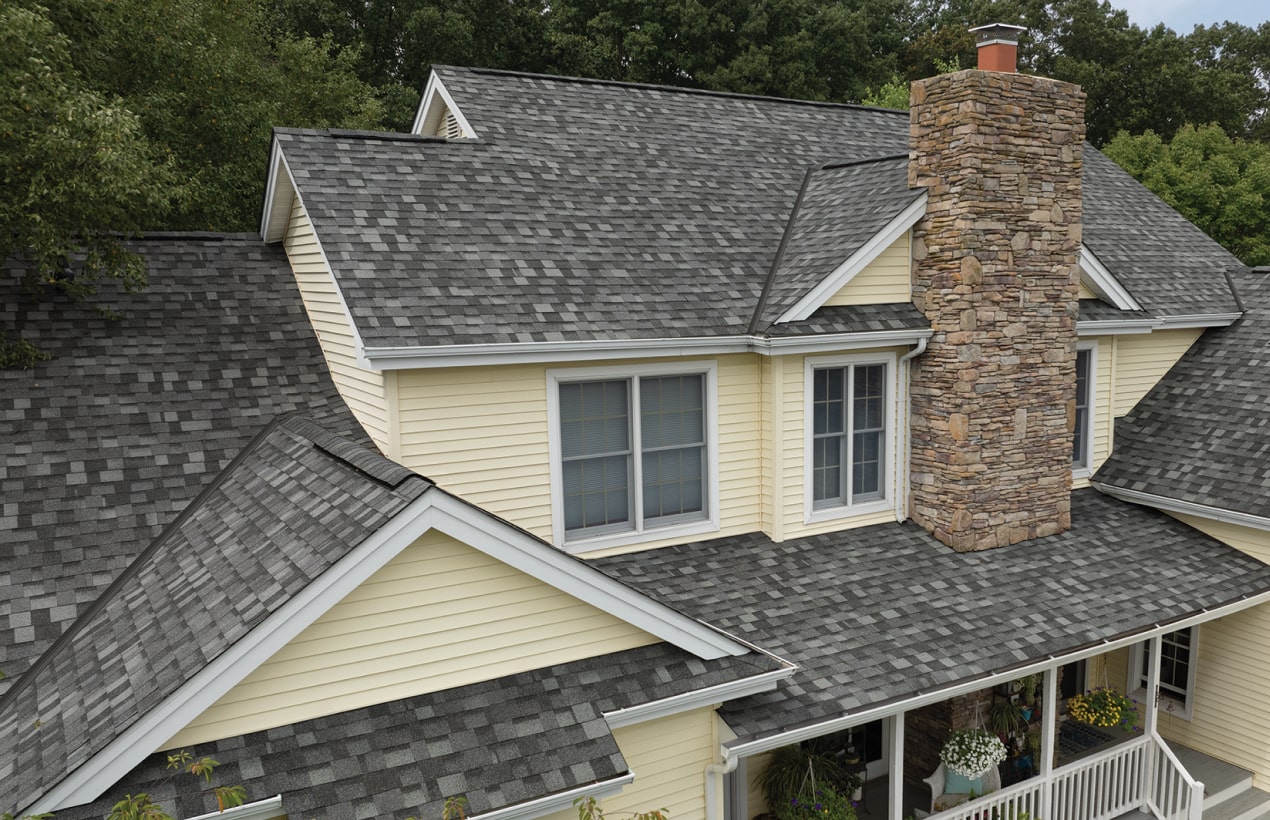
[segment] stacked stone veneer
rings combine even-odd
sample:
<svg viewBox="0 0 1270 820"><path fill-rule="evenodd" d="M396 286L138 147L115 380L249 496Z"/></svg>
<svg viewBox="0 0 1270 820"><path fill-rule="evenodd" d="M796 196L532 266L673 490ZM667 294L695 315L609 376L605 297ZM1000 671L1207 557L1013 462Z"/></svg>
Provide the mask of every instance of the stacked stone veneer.
<svg viewBox="0 0 1270 820"><path fill-rule="evenodd" d="M928 189L927 215L914 227L913 291L915 304L929 318L934 332L926 354L916 359L911 384L911 516L943 542L960 551L985 549L1061 532L1070 526L1072 436L1075 408L1075 353L1081 233L1081 152L1084 136L1084 96L1077 86L1027 75L969 70L918 81L912 87L909 184Z"/></svg>

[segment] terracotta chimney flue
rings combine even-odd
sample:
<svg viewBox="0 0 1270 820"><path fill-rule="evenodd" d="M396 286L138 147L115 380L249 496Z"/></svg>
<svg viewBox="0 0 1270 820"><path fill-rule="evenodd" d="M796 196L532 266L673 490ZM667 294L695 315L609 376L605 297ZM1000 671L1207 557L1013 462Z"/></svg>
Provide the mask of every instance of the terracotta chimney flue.
<svg viewBox="0 0 1270 820"><path fill-rule="evenodd" d="M978 52L978 69L984 71L1015 73L1017 69L1017 47L1019 36L1027 29L1023 27L999 23L969 29L976 35Z"/></svg>

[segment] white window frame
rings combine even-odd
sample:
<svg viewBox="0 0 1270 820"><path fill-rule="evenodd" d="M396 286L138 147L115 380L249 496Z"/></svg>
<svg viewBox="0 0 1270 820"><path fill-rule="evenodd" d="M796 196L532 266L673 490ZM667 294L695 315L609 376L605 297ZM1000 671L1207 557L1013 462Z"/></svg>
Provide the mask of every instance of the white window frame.
<svg viewBox="0 0 1270 820"><path fill-rule="evenodd" d="M1091 477L1094 452L1094 443L1097 426L1097 391L1098 343L1093 340L1078 342L1076 352L1089 351L1088 403L1088 429L1082 463L1078 463L1074 458L1072 463L1073 479L1083 479ZM1073 361L1073 378L1075 381L1075 361Z"/></svg>
<svg viewBox="0 0 1270 820"><path fill-rule="evenodd" d="M1157 711L1187 720L1191 720L1196 691L1196 679L1200 634L1201 628L1197 625L1188 628L1190 632L1190 654L1187 671L1187 681L1184 702L1169 694L1162 687L1156 705ZM1143 703L1151 703L1153 696L1146 691L1146 684L1141 672L1145 652L1147 648L1147 643L1141 642L1131 646L1125 691L1132 693Z"/></svg>
<svg viewBox="0 0 1270 820"><path fill-rule="evenodd" d="M718 436L718 369L715 360L662 363L551 369L547 371L547 395L549 456L552 505L552 542L567 552L579 553L663 539L717 532L720 528ZM564 383L670 376L704 375L706 468L704 518L658 526L644 526L642 516L642 482L640 458L640 428L635 421L638 416L637 390L632 389L632 449L634 502L632 528L621 532L583 537L569 537L565 528L561 430L558 388Z"/></svg>
<svg viewBox="0 0 1270 820"><path fill-rule="evenodd" d="M810 524L887 511L896 512L898 493L896 485L898 449L897 442L897 413L898 357L893 351L829 356L806 357L804 361L804 407L803 411L804 455L803 481L804 485L804 524ZM839 505L816 507L814 496L814 374L816 370L876 364L886 365L884 404L885 408L884 467L880 483L883 493L883 498L856 503L848 502Z"/></svg>

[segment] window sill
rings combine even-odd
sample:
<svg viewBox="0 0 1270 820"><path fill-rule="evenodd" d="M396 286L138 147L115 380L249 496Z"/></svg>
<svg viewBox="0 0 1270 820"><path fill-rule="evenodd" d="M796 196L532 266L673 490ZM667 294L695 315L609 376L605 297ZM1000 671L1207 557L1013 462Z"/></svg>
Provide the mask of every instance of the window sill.
<svg viewBox="0 0 1270 820"><path fill-rule="evenodd" d="M640 532L630 531L565 541L560 547L566 552L574 554L590 552L603 549L664 540L670 538L674 538L718 532L720 528L717 521L706 519L644 530Z"/></svg>
<svg viewBox="0 0 1270 820"><path fill-rule="evenodd" d="M1073 480L1078 480L1089 479L1092 475L1092 471L1089 467L1083 466L1073 466L1072 471L1072 476Z"/></svg>
<svg viewBox="0 0 1270 820"><path fill-rule="evenodd" d="M805 515L804 523L808 525L822 522L842 520L880 512L894 512L894 507L891 501L887 499L879 499L879 500L847 506L841 506L812 509Z"/></svg>
<svg viewBox="0 0 1270 820"><path fill-rule="evenodd" d="M1158 715L1167 715L1190 722L1192 717L1191 702L1193 698L1193 692L1187 702L1183 703L1162 693L1156 709ZM1149 701L1145 686L1128 693L1129 698L1136 699L1141 705Z"/></svg>

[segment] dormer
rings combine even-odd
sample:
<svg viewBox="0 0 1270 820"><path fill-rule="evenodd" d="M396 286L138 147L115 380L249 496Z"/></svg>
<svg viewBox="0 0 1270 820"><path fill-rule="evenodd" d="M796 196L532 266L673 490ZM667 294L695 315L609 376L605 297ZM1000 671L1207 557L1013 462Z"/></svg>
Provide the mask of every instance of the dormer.
<svg viewBox="0 0 1270 820"><path fill-rule="evenodd" d="M425 136L442 137L446 139L472 139L476 137L476 133L451 96L434 70L430 76L422 97L419 109L410 133Z"/></svg>

